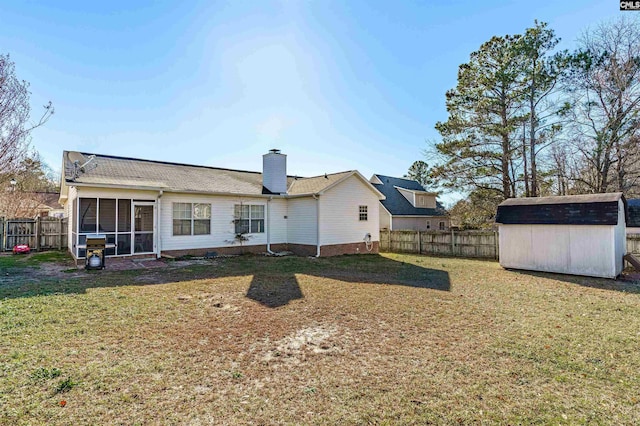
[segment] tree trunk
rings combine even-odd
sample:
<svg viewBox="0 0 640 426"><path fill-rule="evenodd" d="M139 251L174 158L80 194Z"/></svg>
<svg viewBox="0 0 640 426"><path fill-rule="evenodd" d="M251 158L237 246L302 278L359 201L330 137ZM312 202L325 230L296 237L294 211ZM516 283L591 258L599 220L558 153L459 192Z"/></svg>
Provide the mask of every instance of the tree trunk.
<svg viewBox="0 0 640 426"><path fill-rule="evenodd" d="M530 99L530 154L531 162L530 160L531 174L531 197L538 197L537 169L536 162L536 141L535 137L536 127L536 120L534 96L535 92L535 71L537 64L536 58L533 59L533 68L531 84Z"/></svg>
<svg viewBox="0 0 640 426"><path fill-rule="evenodd" d="M528 197L530 196L530 190L527 157L526 132L526 124L523 120L522 150L523 156L524 179L525 191L525 196Z"/></svg>

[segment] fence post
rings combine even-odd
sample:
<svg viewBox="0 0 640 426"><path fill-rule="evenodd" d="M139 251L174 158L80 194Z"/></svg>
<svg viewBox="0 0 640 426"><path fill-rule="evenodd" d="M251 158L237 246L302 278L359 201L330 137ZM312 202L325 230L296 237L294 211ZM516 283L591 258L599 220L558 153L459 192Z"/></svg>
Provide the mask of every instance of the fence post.
<svg viewBox="0 0 640 426"><path fill-rule="evenodd" d="M455 256L455 235L453 227L451 230L451 255L454 256Z"/></svg>
<svg viewBox="0 0 640 426"><path fill-rule="evenodd" d="M422 244L421 237L421 233L418 229L417 235L418 239L418 254L422 254Z"/></svg>
<svg viewBox="0 0 640 426"><path fill-rule="evenodd" d="M36 251L40 251L40 245L41 247L40 240L41 220L41 219L40 215L36 218L35 229L35 241Z"/></svg>
<svg viewBox="0 0 640 426"><path fill-rule="evenodd" d="M497 230L494 230L494 245L495 259L499 259L499 235Z"/></svg>
<svg viewBox="0 0 640 426"><path fill-rule="evenodd" d="M63 227L62 224L62 218L58 218L57 225L57 230L58 234L59 234L57 238L58 242L58 250L62 250Z"/></svg>

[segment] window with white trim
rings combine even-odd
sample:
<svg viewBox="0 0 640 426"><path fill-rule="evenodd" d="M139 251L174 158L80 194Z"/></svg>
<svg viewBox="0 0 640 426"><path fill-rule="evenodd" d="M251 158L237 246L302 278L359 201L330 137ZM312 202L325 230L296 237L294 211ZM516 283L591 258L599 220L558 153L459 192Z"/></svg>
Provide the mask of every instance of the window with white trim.
<svg viewBox="0 0 640 426"><path fill-rule="evenodd" d="M255 205L239 204L234 206L234 214L235 232L236 234L259 233L265 233L265 205Z"/></svg>
<svg viewBox="0 0 640 426"><path fill-rule="evenodd" d="M359 208L359 221L367 221L368 219L368 206L364 205L360 205Z"/></svg>
<svg viewBox="0 0 640 426"><path fill-rule="evenodd" d="M211 204L201 203L173 203L173 236L188 235L207 235L211 233Z"/></svg>
<svg viewBox="0 0 640 426"><path fill-rule="evenodd" d="M439 224L439 230L445 230L445 223L444 221L440 221Z"/></svg>

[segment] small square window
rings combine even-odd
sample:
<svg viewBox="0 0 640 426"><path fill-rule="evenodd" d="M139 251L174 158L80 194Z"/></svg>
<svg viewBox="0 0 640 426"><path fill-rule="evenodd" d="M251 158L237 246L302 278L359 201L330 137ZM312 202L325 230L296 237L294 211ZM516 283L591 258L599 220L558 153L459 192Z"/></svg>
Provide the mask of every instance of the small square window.
<svg viewBox="0 0 640 426"><path fill-rule="evenodd" d="M431 224L430 220L427 220L426 223L426 228L427 230L431 229Z"/></svg>
<svg viewBox="0 0 640 426"><path fill-rule="evenodd" d="M362 221L367 221L368 219L368 206L364 205L360 205L362 206L359 206L359 220Z"/></svg>

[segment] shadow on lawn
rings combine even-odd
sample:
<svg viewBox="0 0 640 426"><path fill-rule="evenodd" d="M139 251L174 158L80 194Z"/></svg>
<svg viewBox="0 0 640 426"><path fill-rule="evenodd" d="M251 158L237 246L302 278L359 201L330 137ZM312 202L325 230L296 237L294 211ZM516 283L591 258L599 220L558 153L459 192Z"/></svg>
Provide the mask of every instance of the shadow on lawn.
<svg viewBox="0 0 640 426"><path fill-rule="evenodd" d="M409 263L400 262L378 255L354 255L325 259L305 259L309 264L304 267L292 267L280 274L274 274L263 272L255 272L250 286L245 297L256 301L268 307L274 308L288 304L292 300L300 299L304 297L295 274L301 274L354 283L385 285L396 285L438 290L443 291L449 291L451 286L448 272L440 270L426 268ZM271 259L276 263L281 259Z"/></svg>
<svg viewBox="0 0 640 426"><path fill-rule="evenodd" d="M246 297L270 308L275 308L304 297L296 276L300 274L355 283L407 286L444 291L449 291L451 286L448 272L441 270L431 269L408 263L396 261L379 255L358 255L321 258L286 257L278 258L247 255L233 258L216 259L206 264L164 268L121 271L87 271L81 277L65 279L27 280L20 283L0 285L0 299L39 296L57 294L80 294L91 288L98 288L163 284L205 279L213 279L243 275L253 275L252 281L246 293Z"/></svg>
<svg viewBox="0 0 640 426"><path fill-rule="evenodd" d="M598 278L594 277L580 276L561 274L545 272L508 269L509 271L523 275L548 279L574 284L589 288L629 293L640 294L640 283L638 280L628 279L623 275L615 279Z"/></svg>

